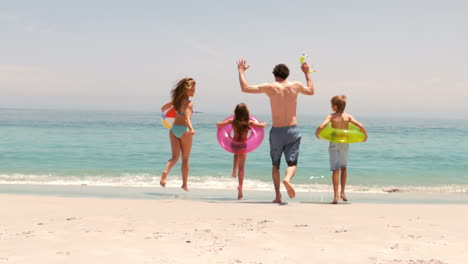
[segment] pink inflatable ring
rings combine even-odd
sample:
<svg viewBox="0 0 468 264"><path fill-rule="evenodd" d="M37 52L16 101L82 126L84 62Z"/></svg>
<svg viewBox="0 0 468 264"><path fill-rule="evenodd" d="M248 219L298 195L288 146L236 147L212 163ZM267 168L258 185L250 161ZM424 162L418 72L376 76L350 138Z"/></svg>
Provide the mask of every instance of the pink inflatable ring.
<svg viewBox="0 0 468 264"><path fill-rule="evenodd" d="M232 124L229 124L222 127L218 128L217 134L217 138L218 142L222 148L229 152L236 154L241 153L247 153L253 151L258 148L261 144L264 138L264 128L250 126L250 134L246 140L241 142L235 141L231 135L233 128ZM251 120L257 123L261 123L258 119L250 115L250 120ZM223 120L224 121L235 118L234 116L230 116Z"/></svg>

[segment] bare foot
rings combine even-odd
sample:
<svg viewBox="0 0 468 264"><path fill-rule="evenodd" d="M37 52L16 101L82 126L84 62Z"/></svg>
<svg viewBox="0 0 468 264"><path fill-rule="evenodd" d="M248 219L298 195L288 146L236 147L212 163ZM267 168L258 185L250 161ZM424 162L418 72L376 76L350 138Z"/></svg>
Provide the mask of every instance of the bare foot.
<svg viewBox="0 0 468 264"><path fill-rule="evenodd" d="M163 188L165 188L166 182L167 173L165 172L164 171L161 177L160 184Z"/></svg>
<svg viewBox="0 0 468 264"><path fill-rule="evenodd" d="M238 198L239 200L243 198L243 194L242 189L241 187L236 188L238 189Z"/></svg>
<svg viewBox="0 0 468 264"><path fill-rule="evenodd" d="M180 187L186 191L188 191L188 188L186 184L184 184Z"/></svg>
<svg viewBox="0 0 468 264"><path fill-rule="evenodd" d="M283 183L287 191L288 195L290 198L294 198L296 193L295 192L294 188L292 186L288 180L283 180Z"/></svg>
<svg viewBox="0 0 468 264"><path fill-rule="evenodd" d="M232 177L234 178L238 177L235 175L237 174L234 170L232 173Z"/></svg>
<svg viewBox="0 0 468 264"><path fill-rule="evenodd" d="M343 191L340 195L342 200L344 201L348 201L347 197L346 197L344 192Z"/></svg>
<svg viewBox="0 0 468 264"><path fill-rule="evenodd" d="M278 194L274 200L271 202L276 203L281 203L282 202L281 199L281 197L282 199L281 194Z"/></svg>
<svg viewBox="0 0 468 264"><path fill-rule="evenodd" d="M332 202L332 204L338 204L338 202L339 198L337 197L336 196Z"/></svg>

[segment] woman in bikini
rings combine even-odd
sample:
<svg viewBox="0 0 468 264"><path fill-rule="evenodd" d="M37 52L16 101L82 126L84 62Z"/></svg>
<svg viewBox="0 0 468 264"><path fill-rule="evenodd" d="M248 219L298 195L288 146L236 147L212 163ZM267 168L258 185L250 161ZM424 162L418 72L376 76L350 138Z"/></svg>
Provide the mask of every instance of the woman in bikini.
<svg viewBox="0 0 468 264"><path fill-rule="evenodd" d="M183 182L181 188L188 192L187 182L189 171L189 160L192 144L192 137L195 133L191 123L191 116L193 112L193 103L188 98L194 96L196 82L191 78L182 78L171 91L171 96L172 100L164 105L160 110L164 111L173 106L176 112L176 117L173 125L169 133L172 155L171 159L169 159L161 176L160 185L165 188L167 176L172 168L177 162L182 152L182 164L181 169Z"/></svg>

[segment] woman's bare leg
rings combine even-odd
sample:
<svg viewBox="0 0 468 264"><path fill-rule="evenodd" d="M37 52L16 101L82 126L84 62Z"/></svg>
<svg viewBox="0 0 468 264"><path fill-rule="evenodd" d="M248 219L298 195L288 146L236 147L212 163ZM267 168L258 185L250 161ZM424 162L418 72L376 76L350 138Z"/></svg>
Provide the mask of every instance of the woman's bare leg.
<svg viewBox="0 0 468 264"><path fill-rule="evenodd" d="M187 183L188 181L189 167L189 159L192 145L192 141L193 137L190 133L191 132L185 132L181 139L181 143L182 161L182 168L181 166L182 173L182 178L183 182L181 188L185 190L186 191L188 191L188 187Z"/></svg>
<svg viewBox="0 0 468 264"><path fill-rule="evenodd" d="M165 188L166 182L166 178L170 171L177 162L179 158L180 154L180 150L181 142L178 138L173 135L172 131L170 131L170 139L172 156L170 160L166 163L165 169L162 173L160 181L160 185Z"/></svg>

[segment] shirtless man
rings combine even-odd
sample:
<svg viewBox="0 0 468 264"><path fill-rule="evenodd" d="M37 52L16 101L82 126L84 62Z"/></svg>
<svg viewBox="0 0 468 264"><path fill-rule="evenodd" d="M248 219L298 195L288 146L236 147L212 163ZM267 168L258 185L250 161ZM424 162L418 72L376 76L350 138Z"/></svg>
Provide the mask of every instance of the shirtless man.
<svg viewBox="0 0 468 264"><path fill-rule="evenodd" d="M265 93L270 99L272 118L272 127L270 133L270 154L272 161L272 176L274 184L276 196L273 203L281 203L280 182L280 173L279 169L281 160L282 153L284 152L286 161L288 165L285 178L282 181L290 198L295 198L295 191L290 182L292 178L296 173L301 135L297 127L296 113L297 103L297 97L299 93L310 95L314 95L314 86L309 73L309 67L307 63L302 63L301 68L305 75L307 86L305 86L299 82L291 82L286 80L289 75L289 70L287 66L283 64L277 64L273 70L275 82L256 85L249 85L246 80L245 75L245 71L251 66L247 66L246 59L242 58L237 61L239 74L240 85L242 92L249 93Z"/></svg>

